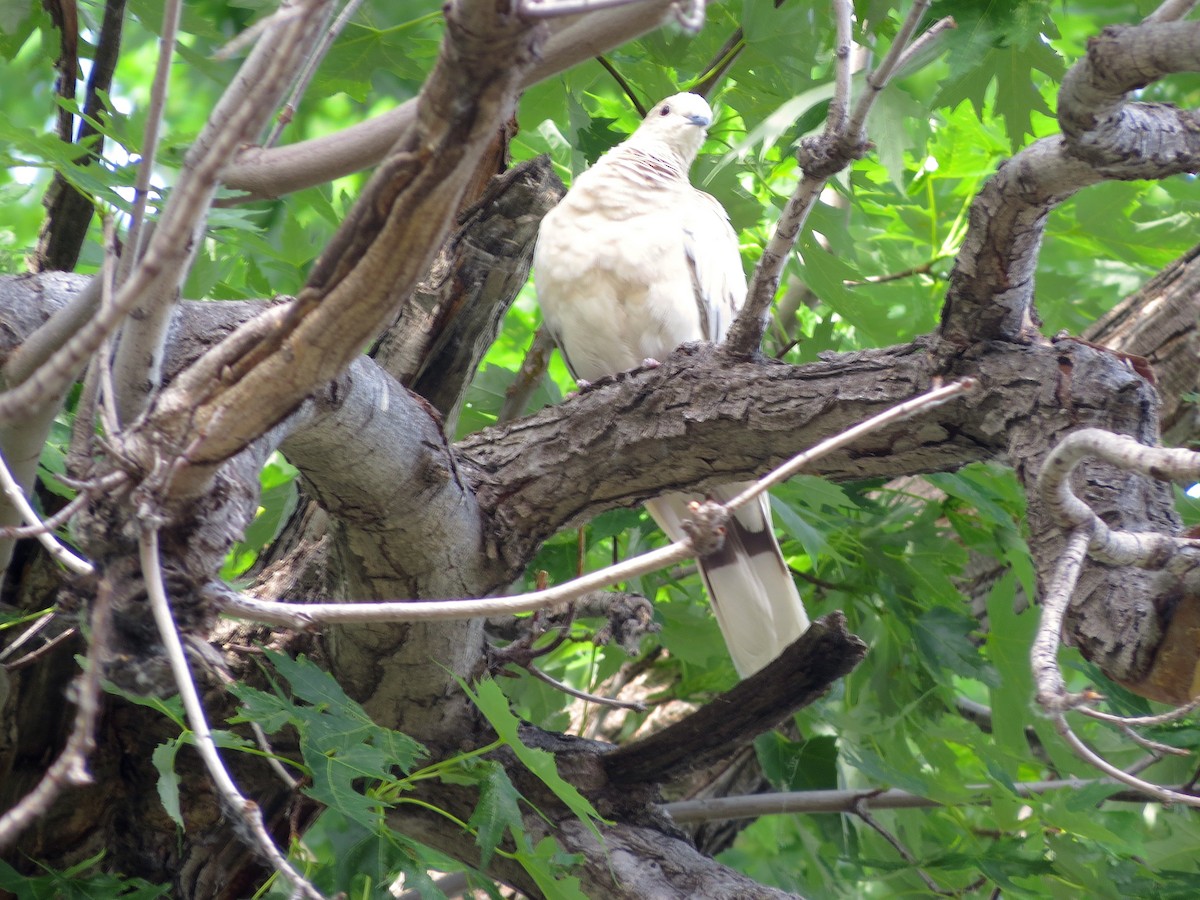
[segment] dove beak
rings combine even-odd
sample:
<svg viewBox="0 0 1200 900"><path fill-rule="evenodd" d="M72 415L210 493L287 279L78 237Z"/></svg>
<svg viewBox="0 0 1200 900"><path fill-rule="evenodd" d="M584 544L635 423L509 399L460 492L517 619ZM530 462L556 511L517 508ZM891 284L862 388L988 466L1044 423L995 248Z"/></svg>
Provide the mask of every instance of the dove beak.
<svg viewBox="0 0 1200 900"><path fill-rule="evenodd" d="M711 123L711 118L703 115L691 115L686 118L688 122L699 127L708 127Z"/></svg>

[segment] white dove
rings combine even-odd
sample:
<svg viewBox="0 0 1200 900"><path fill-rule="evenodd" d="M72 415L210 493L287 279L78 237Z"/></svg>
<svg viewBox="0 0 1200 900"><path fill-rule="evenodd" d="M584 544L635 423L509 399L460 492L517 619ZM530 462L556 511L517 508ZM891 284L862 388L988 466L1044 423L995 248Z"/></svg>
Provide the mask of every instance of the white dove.
<svg viewBox="0 0 1200 900"><path fill-rule="evenodd" d="M748 290L736 238L724 209L713 197L691 186L687 175L712 121L712 110L700 95L682 92L657 103L631 138L606 153L588 170L578 176L562 201L543 218L534 253L535 286L544 319L574 377L588 381L633 368L650 359L662 359L684 341L722 340ZM742 507L728 523L723 549L698 561L713 608L737 671L743 678L762 668L809 627L807 614L774 535L767 499ZM673 541L683 538L682 522L689 518L688 504L700 496L671 493L646 503L647 510ZM730 499L746 485L732 484L711 492L718 501Z"/></svg>

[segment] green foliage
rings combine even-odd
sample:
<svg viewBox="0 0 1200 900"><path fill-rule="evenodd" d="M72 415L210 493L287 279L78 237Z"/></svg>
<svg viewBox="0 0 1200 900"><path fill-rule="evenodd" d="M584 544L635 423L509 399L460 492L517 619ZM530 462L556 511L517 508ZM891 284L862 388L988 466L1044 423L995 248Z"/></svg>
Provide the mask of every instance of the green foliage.
<svg viewBox="0 0 1200 900"><path fill-rule="evenodd" d="M103 858L102 853L60 872L46 869L44 874L30 877L18 874L5 860L0 860L0 889L9 892L18 900L95 900L100 897L124 900L148 900L169 896L169 886L153 885L141 879L127 878L98 870Z"/></svg>

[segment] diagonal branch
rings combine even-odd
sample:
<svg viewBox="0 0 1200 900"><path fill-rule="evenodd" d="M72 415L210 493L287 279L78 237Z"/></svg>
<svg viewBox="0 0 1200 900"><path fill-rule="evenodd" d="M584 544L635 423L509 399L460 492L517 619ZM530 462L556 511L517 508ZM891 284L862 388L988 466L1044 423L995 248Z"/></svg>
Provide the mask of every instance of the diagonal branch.
<svg viewBox="0 0 1200 900"><path fill-rule="evenodd" d="M14 422L51 397L59 396L103 342L122 323L131 310L147 296L162 296L177 285L184 274L183 267L191 252L194 233L205 214L223 168L239 145L259 132L307 44L311 28L308 16L292 16L279 26L280 32L269 31L239 74L243 79L246 68L266 59L260 77L248 83L237 79L209 121L215 125L207 142L197 141L144 256L110 306L97 312L22 383L0 395L0 421ZM318 5L329 0L310 0Z"/></svg>
<svg viewBox="0 0 1200 900"><path fill-rule="evenodd" d="M511 115L521 72L531 64L540 39L528 25L486 0L464 0L447 10L447 31L440 58L419 96L417 127L390 151L356 205L311 271L307 286L288 308L280 327L247 348L229 340L204 356L168 388L128 449L136 459L149 460L160 446L170 458L187 448L187 462L198 467L189 480L177 479L173 489L185 495L202 489L214 465L233 455L293 411L313 391L336 376L384 326L401 298L417 283L446 236L463 193L494 134Z"/></svg>
<svg viewBox="0 0 1200 900"><path fill-rule="evenodd" d="M813 623L809 629L770 664L686 718L646 738L621 747L601 757L606 771L613 783L660 783L715 762L822 696L832 682L852 671L867 653L867 645L846 630L844 614L836 612Z"/></svg>
<svg viewBox="0 0 1200 900"><path fill-rule="evenodd" d="M846 117L846 98L837 96L837 103L831 106L825 129L821 135L802 141L798 155L803 175L788 201L756 266L748 288L747 299L730 330L724 345L732 356L750 356L759 348L785 263L796 243L809 215L830 177L867 152L865 122L870 110L893 74L931 0L916 0L878 69L867 78L867 92L860 97L851 114ZM838 59L837 94L845 90L845 70L849 63L849 54ZM843 27L839 24L839 47L843 38Z"/></svg>

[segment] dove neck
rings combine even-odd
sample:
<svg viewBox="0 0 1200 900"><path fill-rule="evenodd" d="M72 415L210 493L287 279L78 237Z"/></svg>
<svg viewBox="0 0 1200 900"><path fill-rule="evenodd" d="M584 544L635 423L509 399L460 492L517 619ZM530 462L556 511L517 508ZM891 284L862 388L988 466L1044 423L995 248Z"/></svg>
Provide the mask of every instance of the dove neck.
<svg viewBox="0 0 1200 900"><path fill-rule="evenodd" d="M681 182L685 182L691 161L683 159L668 145L656 142L645 146L622 146L612 155L610 162L622 171L624 175L645 188L677 188Z"/></svg>

